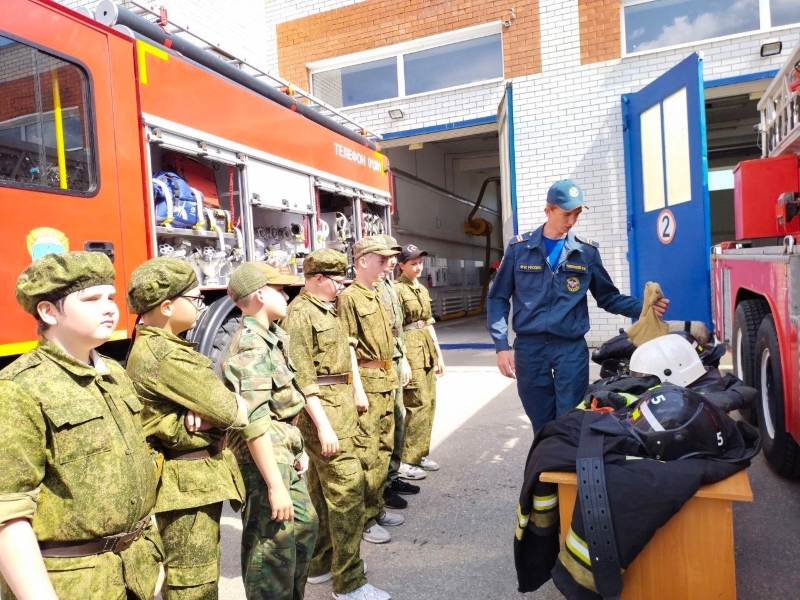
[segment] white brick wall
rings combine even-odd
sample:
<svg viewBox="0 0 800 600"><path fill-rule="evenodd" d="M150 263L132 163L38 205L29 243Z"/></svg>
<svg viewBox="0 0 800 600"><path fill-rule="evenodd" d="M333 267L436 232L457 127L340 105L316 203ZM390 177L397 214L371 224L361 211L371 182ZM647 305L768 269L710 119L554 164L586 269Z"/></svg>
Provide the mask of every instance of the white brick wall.
<svg viewBox="0 0 800 600"><path fill-rule="evenodd" d="M222 2L218 0L142 0L141 4L166 7L169 20L183 27L189 26L190 29L229 52L245 58L263 69L268 69L272 66L269 62L268 40L271 35L274 42L274 25L268 28L264 4L264 0L236 0L232 2ZM56 0L70 8L85 7L93 12L100 0ZM125 6L125 2L119 0L119 4Z"/></svg>

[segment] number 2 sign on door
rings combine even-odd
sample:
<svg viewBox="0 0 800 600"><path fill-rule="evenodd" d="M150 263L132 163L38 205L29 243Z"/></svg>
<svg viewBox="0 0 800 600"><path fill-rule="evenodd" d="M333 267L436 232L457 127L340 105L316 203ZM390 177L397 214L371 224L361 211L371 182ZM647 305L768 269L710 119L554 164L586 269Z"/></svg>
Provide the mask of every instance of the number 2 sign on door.
<svg viewBox="0 0 800 600"><path fill-rule="evenodd" d="M659 214L656 223L657 233L658 239L664 244L670 244L674 238L676 229L676 222L673 213L668 209L664 209Z"/></svg>

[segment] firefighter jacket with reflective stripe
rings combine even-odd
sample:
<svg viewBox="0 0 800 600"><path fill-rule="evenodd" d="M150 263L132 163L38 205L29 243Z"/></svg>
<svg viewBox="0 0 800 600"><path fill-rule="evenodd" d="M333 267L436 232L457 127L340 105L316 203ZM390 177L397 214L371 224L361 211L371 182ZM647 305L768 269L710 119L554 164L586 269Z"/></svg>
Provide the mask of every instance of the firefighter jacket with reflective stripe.
<svg viewBox="0 0 800 600"><path fill-rule="evenodd" d="M700 486L722 480L747 467L760 448L758 432L748 424L728 419L724 426L729 450L720 458L692 458L679 461L663 462L647 458L644 451L619 423L620 412L606 414L591 428L604 432L603 453L606 484L621 568L626 569L653 536L696 492ZM514 542L515 564L520 592L535 591L552 577L557 588L570 600L597 600L602 598L596 591L579 502L576 506L564 547L559 543L559 510L556 484L539 482L541 473L547 471L574 471L585 411L576 410L548 423L537 436L528 455L518 509L518 522Z"/></svg>

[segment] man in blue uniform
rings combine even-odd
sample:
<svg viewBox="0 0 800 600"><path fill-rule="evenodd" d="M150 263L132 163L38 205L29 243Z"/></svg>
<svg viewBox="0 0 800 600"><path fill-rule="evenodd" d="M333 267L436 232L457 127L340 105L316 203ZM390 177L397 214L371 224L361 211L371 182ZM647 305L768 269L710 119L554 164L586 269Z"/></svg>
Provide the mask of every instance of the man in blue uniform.
<svg viewBox="0 0 800 600"><path fill-rule="evenodd" d="M488 296L488 328L495 344L499 369L505 376L517 379L517 388L525 410L536 433L549 421L576 407L583 398L589 384L589 352L584 337L590 327L586 294L590 290L599 307L608 312L638 319L643 303L636 298L620 294L603 266L596 242L576 235L571 231L584 207L580 186L569 180L561 180L552 185L547 194L546 223L534 231L519 235L511 239ZM513 326L516 336L513 356L508 343L508 319L512 298L514 306ZM669 302L665 299L653 305L659 318L666 310Z"/></svg>

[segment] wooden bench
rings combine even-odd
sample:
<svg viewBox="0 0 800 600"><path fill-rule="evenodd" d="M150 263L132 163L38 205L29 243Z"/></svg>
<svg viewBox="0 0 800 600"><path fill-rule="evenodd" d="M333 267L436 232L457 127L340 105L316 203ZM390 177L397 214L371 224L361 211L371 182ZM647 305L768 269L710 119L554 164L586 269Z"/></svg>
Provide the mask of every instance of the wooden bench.
<svg viewBox="0 0 800 600"><path fill-rule="evenodd" d="M736 600L736 590L732 501L754 501L746 471L741 471L727 479L701 488L666 525L659 529L644 549L623 574L624 587L621 600ZM540 481L558 484L562 544L570 526L577 493L577 478L575 472L546 472L541 475Z"/></svg>

